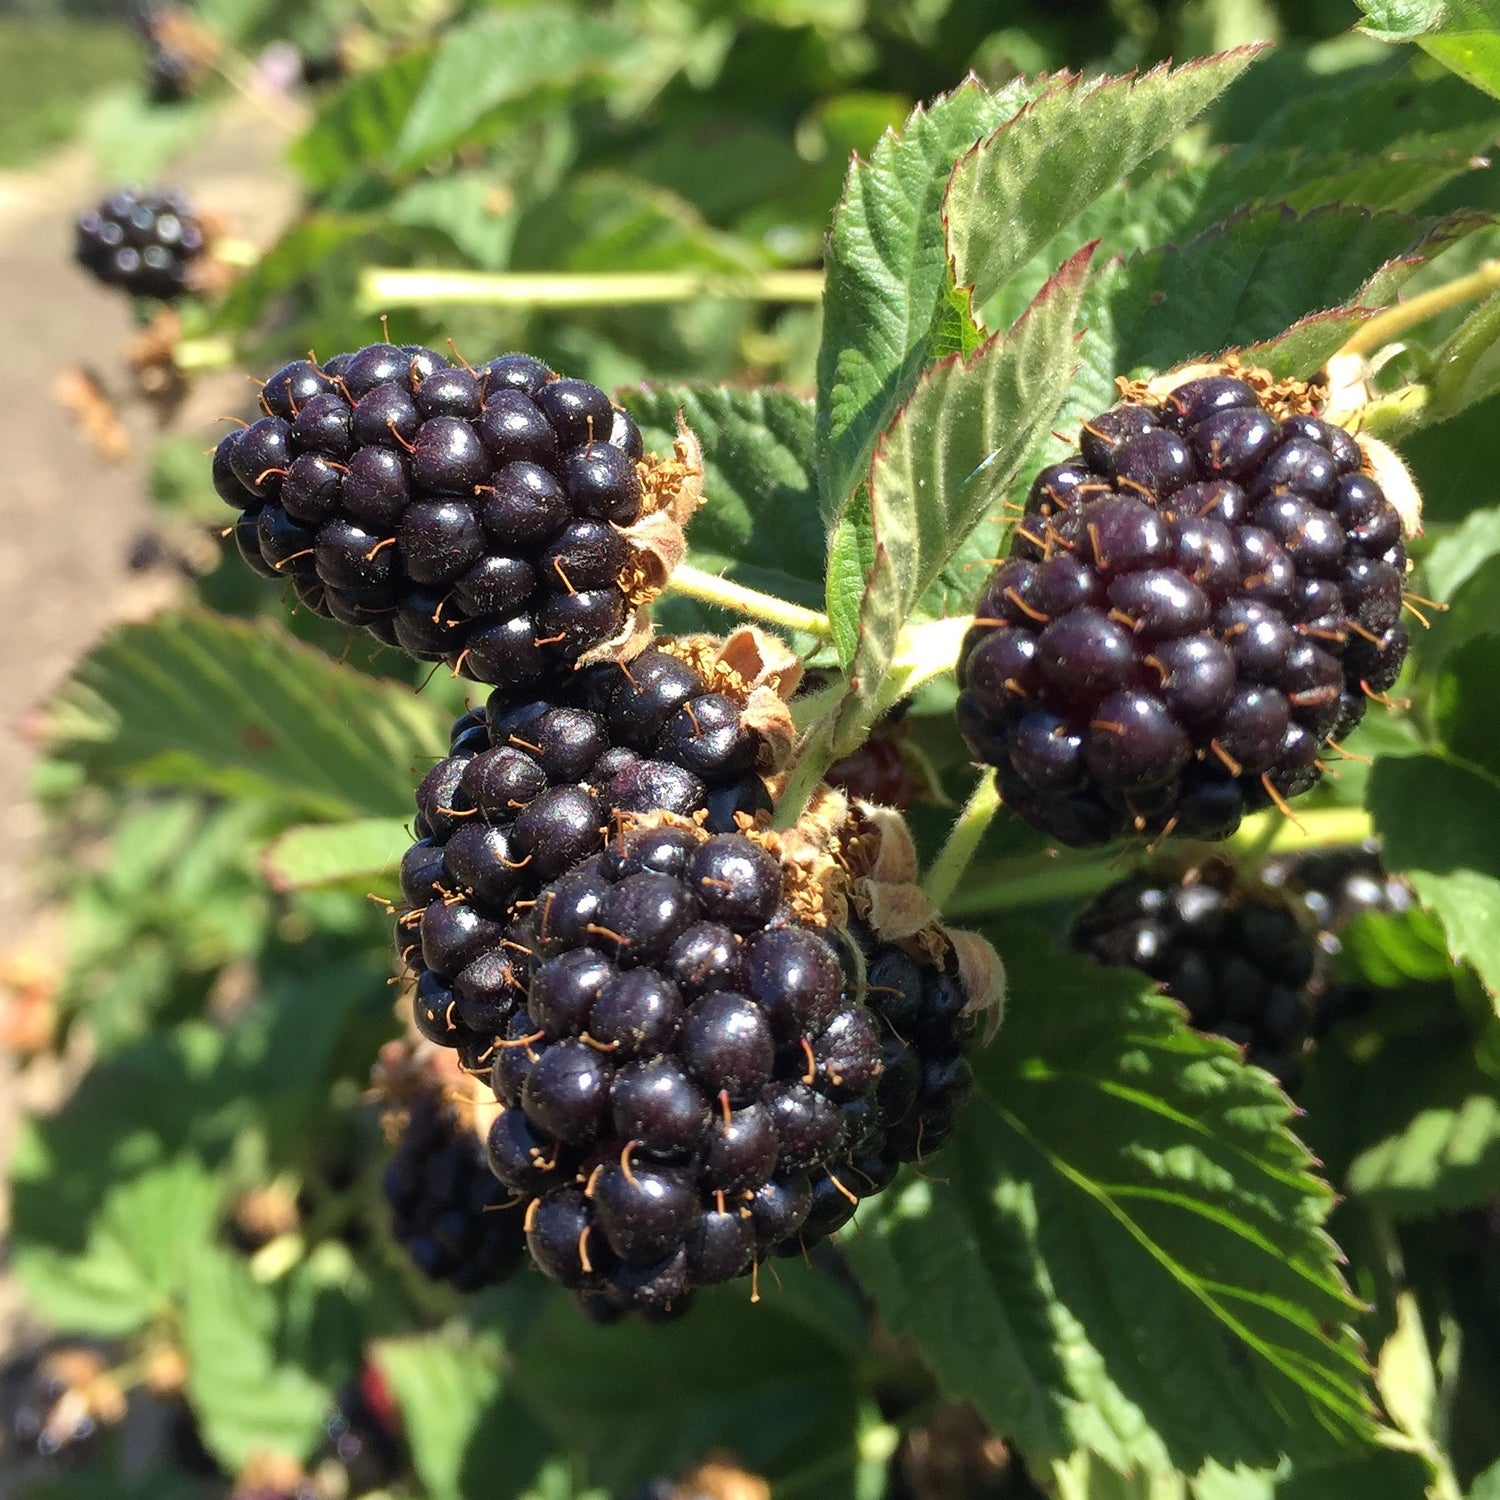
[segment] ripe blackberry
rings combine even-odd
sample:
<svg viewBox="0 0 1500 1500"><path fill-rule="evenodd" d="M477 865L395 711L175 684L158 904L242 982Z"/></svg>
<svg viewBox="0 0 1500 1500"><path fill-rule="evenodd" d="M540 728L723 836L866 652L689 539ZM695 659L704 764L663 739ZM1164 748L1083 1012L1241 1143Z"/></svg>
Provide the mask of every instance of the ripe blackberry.
<svg viewBox="0 0 1500 1500"><path fill-rule="evenodd" d="M879 1084L882 1062L877 1018L853 1001L834 945L822 931L798 923L784 901L779 860L743 835L670 827L625 832L542 891L509 941L525 999L497 1050L491 1084L506 1107L488 1136L490 1164L499 1179L518 1193L535 1194L525 1216L532 1258L547 1276L574 1290L590 1315L676 1316L696 1288L742 1276L768 1251L799 1232L830 1169L847 1155L846 1120Z"/></svg>
<svg viewBox="0 0 1500 1500"><path fill-rule="evenodd" d="M131 295L171 301L189 291L192 265L206 249L205 233L186 195L172 188L149 194L125 187L76 218L75 260L106 285L119 287Z"/></svg>
<svg viewBox="0 0 1500 1500"><path fill-rule="evenodd" d="M404 856L400 874L403 909L396 928L397 948L419 975L415 1006L416 1025L430 1040L457 1049L471 1065L488 1056L526 996L511 929L548 883L602 850L621 814L702 814L711 831L732 831L735 810L758 811L771 805L765 784L754 769L762 737L744 724L736 701L713 689L696 667L664 650L638 655L628 666L608 662L572 673L544 699L496 689L484 708L464 714L454 725L449 755L430 770L417 790L416 841ZM573 938L597 913L558 906L551 931ZM620 1028L648 1025L648 997L618 1002ZM587 895L592 888L575 880L567 890Z"/></svg>
<svg viewBox="0 0 1500 1500"><path fill-rule="evenodd" d="M976 1026L952 957L940 964L882 940L862 922L849 927L847 937L862 952L863 998L874 1026L882 1067L872 1092L842 1105L843 1160L835 1169L838 1185L813 1186L813 1201L800 1235L783 1244L782 1253L799 1253L851 1218L857 1200L877 1194L890 1184L902 1163L923 1161L948 1141L972 1086L972 1071L964 1054ZM778 1100L778 1127L797 1138L816 1137L823 1126L806 1101L788 1094Z"/></svg>
<svg viewBox="0 0 1500 1500"><path fill-rule="evenodd" d="M481 1140L436 1093L423 1092L411 1099L408 1119L384 1176L384 1190L390 1208L392 1233L424 1275L468 1293L505 1280L524 1263L525 1243L521 1209L513 1204L514 1195L499 1184L489 1171Z"/></svg>
<svg viewBox="0 0 1500 1500"><path fill-rule="evenodd" d="M1363 911L1401 911L1411 902L1407 887L1382 872L1375 848L1365 845L1319 851L1270 862L1254 886L1237 882L1230 866L1211 866L1179 880L1144 874L1133 875L1104 891L1074 924L1072 946L1104 964L1134 967L1158 982L1186 1007L1192 1024L1244 1044L1248 1061L1264 1067L1294 1092L1301 1076L1303 1055L1319 1033L1363 1007L1368 997L1359 991L1327 983L1325 956L1337 950L1337 930Z"/></svg>
<svg viewBox="0 0 1500 1500"><path fill-rule="evenodd" d="M1400 619L1407 562L1398 514L1366 468L1362 450L1345 431L1308 414L1282 415L1290 404L1254 371L1186 380L1160 399L1131 400L1083 425L1079 457L1037 475L1007 560L990 576L959 660L959 724L977 758L995 767L1000 794L1016 813L1061 843L1099 844L1129 832L1219 840L1233 832L1245 812L1298 795L1320 779L1319 750L1358 724L1367 700L1392 686L1409 643Z"/></svg>
<svg viewBox="0 0 1500 1500"><path fill-rule="evenodd" d="M657 547L632 528L680 504L685 480L670 494L640 464L641 438L634 421L594 385L558 377L529 355L508 354L477 369L455 365L425 347L376 344L320 364L300 359L281 367L263 386L260 419L223 437L213 458L214 487L227 504L257 519L261 572L322 585L322 592L298 590L307 606L481 682L518 689L539 685L621 635L652 570L641 562Z"/></svg>

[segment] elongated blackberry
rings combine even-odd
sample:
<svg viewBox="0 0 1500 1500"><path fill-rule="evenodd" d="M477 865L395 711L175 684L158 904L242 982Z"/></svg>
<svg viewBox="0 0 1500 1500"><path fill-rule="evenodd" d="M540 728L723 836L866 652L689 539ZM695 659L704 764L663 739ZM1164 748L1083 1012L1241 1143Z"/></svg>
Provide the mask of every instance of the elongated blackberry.
<svg viewBox="0 0 1500 1500"><path fill-rule="evenodd" d="M1359 724L1367 699L1391 687L1407 653L1408 635L1400 619L1407 561L1399 515L1368 471L1362 449L1345 430L1294 409L1257 371L1188 379L1160 399L1131 400L1083 425L1077 458L1037 475L1008 557L986 584L960 658L959 724L977 758L995 767L999 792L1017 814L1062 843L1091 846L1127 833L1218 839L1233 833L1244 812L1306 792L1320 777L1319 751Z"/></svg>
<svg viewBox="0 0 1500 1500"><path fill-rule="evenodd" d="M205 252L206 236L186 194L171 188L149 194L125 187L77 217L74 259L104 284L118 287L132 295L161 300L173 300L189 290L192 265Z"/></svg>
<svg viewBox="0 0 1500 1500"><path fill-rule="evenodd" d="M1104 891L1078 919L1071 934L1074 947L1102 963L1140 969L1185 1006L1193 1026L1228 1037L1246 1047L1247 1060L1272 1072L1289 1090L1296 1091L1307 1047L1326 1027L1363 1007L1361 994L1327 982L1326 956L1337 948L1337 929L1361 911L1400 911L1411 899L1405 886L1383 874L1374 849L1362 846L1321 851L1271 863L1255 884L1241 883L1229 865L1211 865L1180 878L1147 874L1133 875Z"/></svg>
<svg viewBox="0 0 1500 1500"><path fill-rule="evenodd" d="M392 1233L424 1275L467 1293L505 1280L525 1263L525 1242L521 1209L514 1204L514 1195L497 1182L488 1169L483 1146L474 1131L437 1092L421 1092L409 1101L407 1121L382 1180L391 1215Z"/></svg>
<svg viewBox="0 0 1500 1500"><path fill-rule="evenodd" d="M488 1057L526 995L510 927L528 911L544 885L601 851L622 814L702 815L708 830L733 831L736 815L770 808L769 794L756 768L762 737L744 724L736 700L712 688L699 670L679 656L653 649L626 664L604 663L570 674L543 699L497 689L484 709L465 714L454 725L450 754L430 770L417 790L416 840L401 863L402 910L396 928L398 949L419 975L415 1006L417 1027L440 1045L456 1047L472 1067Z"/></svg>
<svg viewBox="0 0 1500 1500"><path fill-rule="evenodd" d="M636 524L671 510L680 495L681 475L668 477L669 493L650 477L636 423L593 384L560 378L531 356L509 353L478 368L456 366L427 348L376 344L325 362L294 361L273 374L261 391L262 417L222 439L213 460L214 486L224 501L254 521L261 570L291 580L306 606L483 683L527 689L552 677L624 632L646 575Z"/></svg>
<svg viewBox="0 0 1500 1500"><path fill-rule="evenodd" d="M823 931L800 924L784 901L781 865L764 847L739 834L711 834L678 825L625 832L542 891L511 940L514 967L526 997L498 1048L490 1081L505 1109L489 1131L489 1163L501 1183L532 1198L525 1220L533 1261L598 1317L625 1311L671 1317L684 1310L694 1289L745 1275L762 1255L801 1232L822 1181L837 1182L829 1166L847 1156L846 1117L878 1087L883 1064L877 1019L851 997L837 951Z"/></svg>

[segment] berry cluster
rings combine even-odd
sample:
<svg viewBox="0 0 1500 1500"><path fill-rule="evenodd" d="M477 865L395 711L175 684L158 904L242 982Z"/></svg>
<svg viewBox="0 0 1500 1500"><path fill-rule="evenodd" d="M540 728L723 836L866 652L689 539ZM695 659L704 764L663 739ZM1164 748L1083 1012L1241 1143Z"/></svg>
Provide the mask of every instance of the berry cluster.
<svg viewBox="0 0 1500 1500"><path fill-rule="evenodd" d="M241 514L234 535L243 559L262 576L289 579L303 605L428 661L442 660L474 680L511 687L540 685L619 633L628 616L632 548L625 531L643 515L642 438L634 421L591 383L559 378L528 354L507 354L475 370L421 347L376 344L325 362L294 361L275 373L262 388L263 417L223 438L213 457L213 481L218 494Z"/></svg>
<svg viewBox="0 0 1500 1500"><path fill-rule="evenodd" d="M1092 846L1128 832L1216 839L1232 833L1245 811L1307 791L1320 777L1319 750L1361 721L1367 695L1390 688L1405 658L1409 636L1400 621L1406 563L1400 516L1364 467L1361 448L1343 429L1309 415L1274 416L1250 382L1229 376L1206 376L1184 382L1157 403L1127 402L1083 425L1079 457L1038 474L1008 559L990 576L960 660L960 726L977 757L994 766L1001 795L1020 816L1063 844Z"/></svg>
<svg viewBox="0 0 1500 1500"><path fill-rule="evenodd" d="M902 1162L920 1162L947 1142L972 1086L972 1071L964 1053L974 1034L974 1019L952 960L943 965L917 958L895 944L884 943L860 924L850 930L865 957L865 1002L879 1022L883 1067L873 1100L873 1117L865 1137L852 1142L849 1179L857 1195L866 1197L888 1185Z"/></svg>
<svg viewBox="0 0 1500 1500"><path fill-rule="evenodd" d="M510 1195L489 1173L480 1139L436 1092L419 1093L411 1100L407 1122L384 1174L383 1186L390 1209L393 1234L423 1274L465 1293L505 1280L524 1263L525 1243L520 1216L510 1209Z"/></svg>
<svg viewBox="0 0 1500 1500"><path fill-rule="evenodd" d="M683 1310L693 1289L738 1277L777 1245L810 1243L843 1223L858 1199L830 1168L846 1158L849 1137L864 1133L883 1066L879 1027L870 1010L850 1000L837 951L825 933L798 923L783 899L781 864L762 847L739 833L710 835L676 826L630 832L547 887L531 911L514 953L526 973L524 1005L517 1003L496 1050L490 1084L505 1108L490 1130L491 1170L516 1194L530 1197L525 1220L533 1261L552 1279L576 1291L587 1312L606 1318L628 1311L669 1317Z"/></svg>
<svg viewBox="0 0 1500 1500"><path fill-rule="evenodd" d="M415 1012L418 1028L434 1042L456 1048L469 1067L492 1048L520 993L515 972L516 939L508 931L546 884L601 850L621 815L668 812L685 818L701 812L711 830L732 831L737 813L753 814L771 805L765 784L755 771L759 737L744 727L735 700L713 690L690 664L664 651L650 650L625 665L609 662L573 673L541 700L496 689L485 709L468 712L455 722L448 756L431 769L417 790L416 840L402 861L401 882L405 908L397 923L397 947L419 975Z"/></svg>
<svg viewBox="0 0 1500 1500"><path fill-rule="evenodd" d="M1230 867L1210 867L1184 879L1139 874L1111 886L1078 919L1072 933L1073 946L1103 964L1135 968L1157 981L1185 1007L1193 1025L1245 1045L1248 1060L1274 1074L1290 1090L1296 1090L1308 1044L1335 1022L1363 1008L1364 993L1327 982L1322 958L1337 947L1336 929L1362 911L1400 911L1411 901L1408 888L1384 874L1373 849L1364 846L1321 852L1266 867L1266 880L1252 887L1236 883Z"/></svg>
<svg viewBox="0 0 1500 1500"><path fill-rule="evenodd" d="M103 283L123 289L133 296L172 301L189 290L191 267L205 249L206 237L186 195L174 188L146 194L127 187L105 199L98 207L82 212L76 222L75 260Z"/></svg>

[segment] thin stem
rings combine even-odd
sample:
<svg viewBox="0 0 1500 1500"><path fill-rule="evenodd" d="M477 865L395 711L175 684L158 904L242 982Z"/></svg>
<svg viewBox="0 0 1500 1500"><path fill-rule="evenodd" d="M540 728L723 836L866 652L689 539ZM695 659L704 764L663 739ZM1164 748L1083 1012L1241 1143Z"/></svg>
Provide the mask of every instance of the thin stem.
<svg viewBox="0 0 1500 1500"><path fill-rule="evenodd" d="M228 369L235 361L235 349L232 339L218 336L180 340L173 352L173 363L180 371L199 371Z"/></svg>
<svg viewBox="0 0 1500 1500"><path fill-rule="evenodd" d="M829 766L837 757L833 749L832 723L826 720L818 724L802 738L788 771L786 783L778 800L774 818L774 826L783 829L792 827L801 816L815 789L822 780Z"/></svg>
<svg viewBox="0 0 1500 1500"><path fill-rule="evenodd" d="M789 705L793 720L799 731L804 731L833 712L843 700L848 691L848 682L841 676L827 686L816 691L795 697Z"/></svg>
<svg viewBox="0 0 1500 1500"><path fill-rule="evenodd" d="M691 272L545 273L490 273L368 268L360 277L357 304L365 312L405 305L464 304L539 306L610 306L681 302L710 297L739 301L817 303L822 296L822 272L805 270L733 273Z"/></svg>
<svg viewBox="0 0 1500 1500"><path fill-rule="evenodd" d="M1411 327L1464 302L1481 299L1500 289L1500 259L1492 259L1484 262L1471 274L1396 304L1378 314L1360 327L1338 351L1338 355L1366 356L1394 339Z"/></svg>
<svg viewBox="0 0 1500 1500"><path fill-rule="evenodd" d="M786 629L826 638L831 634L831 627L826 615L750 588L688 564L681 564L674 569L667 584L668 592L699 600L738 614Z"/></svg>
<svg viewBox="0 0 1500 1500"><path fill-rule="evenodd" d="M924 882L924 892L935 908L942 910L948 904L985 833L1001 805L993 774L987 768L981 775Z"/></svg>
<svg viewBox="0 0 1500 1500"><path fill-rule="evenodd" d="M1356 844L1371 838L1375 831L1369 813L1362 808L1329 808L1298 812L1296 823L1274 808L1269 808L1246 819L1232 841L1231 846L1240 862L1257 864L1274 852L1287 852L1297 849Z"/></svg>

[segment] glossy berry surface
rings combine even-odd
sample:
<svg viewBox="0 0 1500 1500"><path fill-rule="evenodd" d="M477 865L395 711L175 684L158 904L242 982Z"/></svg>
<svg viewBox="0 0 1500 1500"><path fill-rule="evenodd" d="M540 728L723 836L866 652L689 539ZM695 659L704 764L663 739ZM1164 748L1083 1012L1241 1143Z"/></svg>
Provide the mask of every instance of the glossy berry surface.
<svg viewBox="0 0 1500 1500"><path fill-rule="evenodd" d="M1129 834L1219 840L1232 834L1245 813L1304 793L1321 778L1320 751L1359 724L1367 698L1390 688L1406 655L1407 635L1400 621L1406 563L1399 516L1362 465L1361 450L1346 432L1314 417L1275 417L1249 383L1226 375L1189 380L1155 404L1127 403L1084 424L1077 459L1042 470L1032 486L1008 559L994 571L979 599L959 663L959 724L976 758L994 767L1001 797L1015 813L1060 843L1089 846Z"/></svg>
<svg viewBox="0 0 1500 1500"><path fill-rule="evenodd" d="M104 284L120 288L131 295L160 300L173 300L189 290L189 269L205 250L205 234L185 193L171 189L148 193L125 187L78 216L75 226L74 259Z"/></svg>
<svg viewBox="0 0 1500 1500"><path fill-rule="evenodd" d="M1103 892L1074 923L1072 945L1102 964L1135 968L1153 979L1184 1006L1193 1025L1242 1044L1248 1061L1274 1074L1288 1090L1296 1092L1309 1049L1322 1030L1361 1007L1364 999L1328 982L1326 957L1338 949L1337 931L1362 912L1397 912L1410 905L1410 890L1382 872L1376 850L1368 845L1334 848L1268 862L1254 886L1237 882L1229 869L1212 867L1177 880L1139 873Z"/></svg>
<svg viewBox="0 0 1500 1500"><path fill-rule="evenodd" d="M521 1213L508 1206L513 1196L489 1171L481 1141L436 1094L420 1094L411 1104L409 1116L383 1178L393 1235L423 1275L468 1293L505 1280L525 1263L525 1241Z"/></svg>
<svg viewBox="0 0 1500 1500"><path fill-rule="evenodd" d="M746 1274L755 1258L796 1237L812 1204L807 1173L828 1177L848 1155L848 1111L871 1100L885 1066L878 1019L853 997L831 938L787 916L779 861L746 836L672 827L625 832L539 893L512 927L508 943L522 987L509 1026L490 1049L492 1085L506 1108L490 1129L490 1168L510 1190L530 1198L524 1220L534 1263L591 1309L669 1317L685 1310L694 1289Z"/></svg>
<svg viewBox="0 0 1500 1500"><path fill-rule="evenodd" d="M627 858L608 842L622 811L703 815L709 832L730 832L734 822L714 813L726 793L736 806L768 807L766 786L754 769L760 738L741 724L738 710L685 662L662 651L647 651L625 666L606 664L569 674L545 699L528 690L501 690L454 722L449 754L429 769L416 791L415 841L402 861L395 947L419 976L415 1020L424 1036L473 1060L486 1055L527 996L512 928L527 916L544 885L556 881L545 922L535 929L533 957L577 963L577 949L591 945L624 971L606 1006L612 1040L626 1057L647 1050L660 1029L715 984L741 976L743 946L734 934L768 920L780 890L751 890L746 859L672 829L654 835ZM557 1034L578 1035L572 1012L587 1001L562 987L562 969L550 968L534 999ZM712 930L692 934L694 911L672 897L676 885L664 876L684 873L692 862L704 877L702 906ZM614 944L603 931L628 927L635 936L627 949ZM607 866L596 876L567 872L596 856ZM663 994L639 982L658 967L665 978ZM701 736L684 733L674 714L699 724ZM731 952L713 935L729 929Z"/></svg>
<svg viewBox="0 0 1500 1500"><path fill-rule="evenodd" d="M640 429L595 385L557 377L528 355L507 355L478 368L457 365L422 347L375 344L325 362L292 361L265 382L260 419L223 437L212 461L215 490L228 504L257 519L261 573L321 583L298 593L306 606L480 682L526 688L564 673L585 653L618 635L627 620L631 548L623 532L642 516Z"/></svg>

